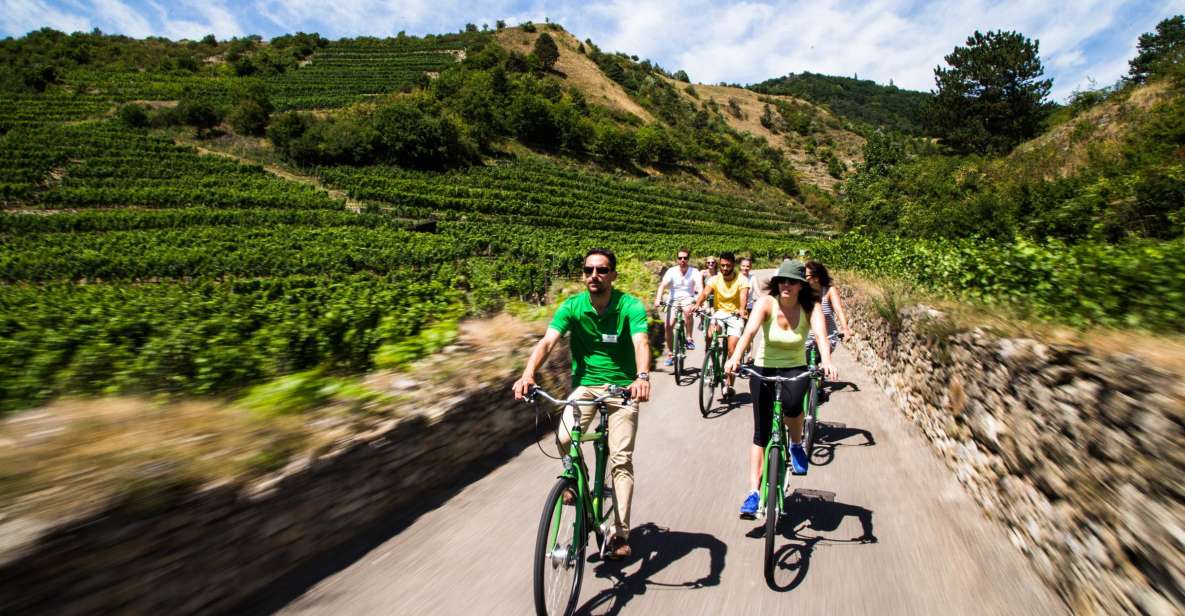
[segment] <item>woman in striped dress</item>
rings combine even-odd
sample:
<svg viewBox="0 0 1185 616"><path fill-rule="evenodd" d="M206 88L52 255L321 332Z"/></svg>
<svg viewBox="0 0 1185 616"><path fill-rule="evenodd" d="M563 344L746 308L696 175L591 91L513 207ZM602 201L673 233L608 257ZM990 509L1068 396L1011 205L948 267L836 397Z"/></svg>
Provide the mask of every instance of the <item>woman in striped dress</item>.
<svg viewBox="0 0 1185 616"><path fill-rule="evenodd" d="M830 348L833 352L838 342L837 332L842 332L845 337L850 337L851 333L840 297L839 290L834 284L825 266L820 261L810 261L805 264L807 280L817 297L821 298L820 302L826 323ZM812 332L808 340L808 354L810 345L814 343L814 333Z"/></svg>

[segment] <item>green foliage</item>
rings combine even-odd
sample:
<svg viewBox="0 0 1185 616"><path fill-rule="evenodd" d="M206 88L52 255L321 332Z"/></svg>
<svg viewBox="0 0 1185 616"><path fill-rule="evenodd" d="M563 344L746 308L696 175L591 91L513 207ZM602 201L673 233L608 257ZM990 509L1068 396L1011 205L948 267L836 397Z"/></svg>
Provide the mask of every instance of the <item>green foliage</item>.
<svg viewBox="0 0 1185 616"><path fill-rule="evenodd" d="M803 72L769 80L750 86L752 90L765 94L775 94L795 96L827 107L837 114L854 122L861 133L869 133L878 128L914 135L922 134L923 110L931 95L927 93L904 90L891 85L883 86L872 81ZM804 125L802 120L783 111L792 129L802 134L808 134L809 115Z"/></svg>
<svg viewBox="0 0 1185 616"><path fill-rule="evenodd" d="M1144 33L1139 38L1137 48L1137 56L1129 61L1129 76L1135 83L1143 83L1155 76L1168 72L1172 67L1181 65L1185 60L1185 16L1177 15L1166 19L1157 24L1155 33Z"/></svg>
<svg viewBox="0 0 1185 616"><path fill-rule="evenodd" d="M728 146L721 155L721 166L727 176L743 184L751 183L755 176L755 162L752 156L746 148L734 143Z"/></svg>
<svg viewBox="0 0 1185 616"><path fill-rule="evenodd" d="M928 104L926 113L929 130L947 145L960 153L1006 153L1019 143L1036 135L1047 112L1046 100L1053 81L1039 79L1045 73L1039 57L1039 43L1028 39L1016 32L993 31L984 34L977 31L966 40L966 47L957 47L944 58L949 68L935 68L936 95Z"/></svg>
<svg viewBox="0 0 1185 616"><path fill-rule="evenodd" d="M184 125L192 126L200 134L209 130L216 126L222 121L223 113L213 102L201 99L185 99L179 103L176 110L177 116Z"/></svg>
<svg viewBox="0 0 1185 616"><path fill-rule="evenodd" d="M533 52L539 61L541 68L545 71L550 71L558 60L560 55L559 50L553 38L548 33L544 32L535 41Z"/></svg>
<svg viewBox="0 0 1185 616"><path fill-rule="evenodd" d="M679 81L690 83L690 78L688 74L685 70L680 70L674 73L673 78Z"/></svg>
<svg viewBox="0 0 1185 616"><path fill-rule="evenodd" d="M1036 166L1030 157L995 158L927 156L904 160L901 143L889 135L871 136L865 147L865 165L844 186L841 218L848 228L864 228L916 237L982 237L1009 238L1020 235L1035 239L1054 237L1069 241L1089 240L1115 242L1131 237L1173 239L1185 232L1181 222L1183 175L1179 152L1185 144L1185 99L1174 96L1133 117L1130 128L1118 144L1105 151L1093 150L1089 139L1096 125L1083 119L1070 133L1070 140L1083 142L1091 153L1090 163L1069 177L1048 178L1051 172Z"/></svg>
<svg viewBox="0 0 1185 616"><path fill-rule="evenodd" d="M1083 326L1132 327L1158 331L1176 332L1185 327L1185 241L1135 241L1116 245L1087 242L1071 245L1053 239L1039 243L1030 241L938 240L848 234L833 242L818 243L811 247L814 256L831 265L904 281L922 288L990 306L997 306L1024 317Z"/></svg>
<svg viewBox="0 0 1185 616"><path fill-rule="evenodd" d="M133 103L128 103L123 105L119 109L118 114L119 120L129 127L134 128L142 128L147 126L149 122L149 115L147 110L144 106Z"/></svg>
<svg viewBox="0 0 1185 616"><path fill-rule="evenodd" d="M679 145L664 127L656 123L645 126L636 132L636 157L640 162L662 166L673 166L679 164L682 158L682 154Z"/></svg>

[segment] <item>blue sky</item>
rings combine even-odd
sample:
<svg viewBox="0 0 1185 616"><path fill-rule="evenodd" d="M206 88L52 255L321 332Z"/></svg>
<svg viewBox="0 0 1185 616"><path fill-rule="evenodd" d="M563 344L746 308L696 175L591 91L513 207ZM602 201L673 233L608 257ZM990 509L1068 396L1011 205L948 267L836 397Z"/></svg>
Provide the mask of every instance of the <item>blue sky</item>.
<svg viewBox="0 0 1185 616"><path fill-rule="evenodd" d="M331 38L362 35L386 36L402 30L415 34L456 31L466 23L541 21L548 16L582 39L590 38L603 49L630 53L653 60L669 70L685 69L696 82L752 83L791 72L809 71L861 77L922 91L933 88L933 68L974 30L1016 30L1039 41L1046 74L1054 78L1053 97L1059 101L1077 89L1112 83L1125 73L1140 33L1151 31L1162 18L1185 12L1185 0L1106 1L964 0L929 2L902 0L590 0L586 1L332 0L0 0L0 35L15 36L46 26L69 32L94 29L138 37L199 38L211 32L221 38L250 34L272 37L286 32L315 31Z"/></svg>

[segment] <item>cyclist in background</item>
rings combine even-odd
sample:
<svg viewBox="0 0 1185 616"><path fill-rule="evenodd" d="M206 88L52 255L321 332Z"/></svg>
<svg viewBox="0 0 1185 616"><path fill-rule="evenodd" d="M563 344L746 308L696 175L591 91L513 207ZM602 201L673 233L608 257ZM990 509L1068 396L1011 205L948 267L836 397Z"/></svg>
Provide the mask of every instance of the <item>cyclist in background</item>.
<svg viewBox="0 0 1185 616"><path fill-rule="evenodd" d="M727 319L719 322L721 326L721 334L727 336L727 351L730 357L743 330L743 321L748 315L746 307L750 290L748 280L734 271L735 257L731 252L721 253L719 260L720 273L710 279L707 285L703 288L693 304L684 309L688 317L703 304L709 293L713 293L715 297L714 316ZM729 399L735 394L734 383L736 374L728 374L727 379L727 387L721 398Z"/></svg>
<svg viewBox="0 0 1185 616"><path fill-rule="evenodd" d="M821 307L825 318L827 335L830 343L830 349L834 351L838 342L837 332L841 332L846 336L850 337L851 333L840 297L839 290L835 287L826 267L820 261L809 261L805 264L806 278L817 298L820 298ZM808 348L816 343L813 331L807 342Z"/></svg>
<svg viewBox="0 0 1185 616"><path fill-rule="evenodd" d="M665 292L670 289L665 320L665 331L668 353L665 365L669 366L673 365L674 343L673 328L676 310L680 310L692 302L702 289L703 281L698 270L689 265L690 251L686 248L680 248L677 254L677 265L666 270L657 291L654 304L656 308L660 307ZM694 350L693 333L693 319L684 319L686 349Z"/></svg>
<svg viewBox="0 0 1185 616"><path fill-rule="evenodd" d="M706 286L709 280L718 273L718 261L716 256L710 256L705 259L705 269L700 271L702 279L703 286Z"/></svg>
<svg viewBox="0 0 1185 616"><path fill-rule="evenodd" d="M755 276L752 275L752 257L742 257L739 262L740 268L740 274L745 277L749 284L750 292L749 290L748 299L746 307L746 312L751 313L755 301L757 288Z"/></svg>
<svg viewBox="0 0 1185 616"><path fill-rule="evenodd" d="M613 534L606 547L606 557L613 559L627 558L632 554L628 542L631 505L634 485L632 455L634 450L639 404L649 399L650 389L648 373L650 357L647 317L643 302L612 287L617 276L615 255L609 250L594 248L586 253L583 269L587 291L567 299L557 311L546 333L532 350L521 377L513 386L514 397L520 401L535 385L535 374L563 335L570 332L573 391L568 399L590 399L605 394L609 385L628 387L631 400L628 405L608 403L609 461L618 514ZM564 408L563 427L556 430L561 456L568 452L570 441L569 431L575 420L570 406ZM580 426L587 430L597 413L594 406L581 407Z"/></svg>
<svg viewBox="0 0 1185 616"><path fill-rule="evenodd" d="M806 372L805 343L809 331L824 335L826 325L819 305L805 277L805 268L800 261L784 261L766 286L767 296L756 303L753 315L724 369L731 376L737 372L745 351L757 335L761 335L763 343L755 359L755 369L764 376L796 377ZM759 487L764 449L770 438L775 384L751 378L750 383L753 404L754 436L749 451L749 491L740 509L741 518L752 518L756 513L760 499ZM803 401L810 379L803 378L793 382L776 384L782 388L783 411L790 440L790 456L793 472L799 475L807 473L809 461L802 445L803 429ZM829 349L820 348L821 366L827 378L834 379L839 376L833 367Z"/></svg>

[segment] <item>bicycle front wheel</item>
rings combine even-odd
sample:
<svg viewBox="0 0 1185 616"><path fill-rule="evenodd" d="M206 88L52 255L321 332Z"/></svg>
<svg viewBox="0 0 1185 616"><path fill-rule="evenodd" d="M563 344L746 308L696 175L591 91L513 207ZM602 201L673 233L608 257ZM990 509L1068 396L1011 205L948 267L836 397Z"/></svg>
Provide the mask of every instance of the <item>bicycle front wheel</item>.
<svg viewBox="0 0 1185 616"><path fill-rule="evenodd" d="M682 327L682 323L676 323L675 341L673 363L673 368L674 378L677 386L681 384L681 378L683 373L684 361L686 353L686 343Z"/></svg>
<svg viewBox="0 0 1185 616"><path fill-rule="evenodd" d="M764 574L767 581L770 585L774 585L774 552L779 512L781 507L782 493L782 453L780 447L770 447L766 463L765 539L764 544Z"/></svg>
<svg viewBox="0 0 1185 616"><path fill-rule="evenodd" d="M809 461L813 454L813 450L817 429L818 397L819 393L818 388L818 381L815 379L811 379L805 399L804 411L803 445Z"/></svg>
<svg viewBox="0 0 1185 616"><path fill-rule="evenodd" d="M719 368L716 364L716 354L710 346L706 349L703 365L699 379L699 405L702 415L706 417L712 409L715 394L718 384L717 372Z"/></svg>
<svg viewBox="0 0 1185 616"><path fill-rule="evenodd" d="M575 609L582 581L588 532L584 525L576 494L576 482L562 477L556 483L547 498L540 522L534 554L533 572L535 605L538 616L571 615ZM570 492L569 502L565 504L565 492Z"/></svg>

